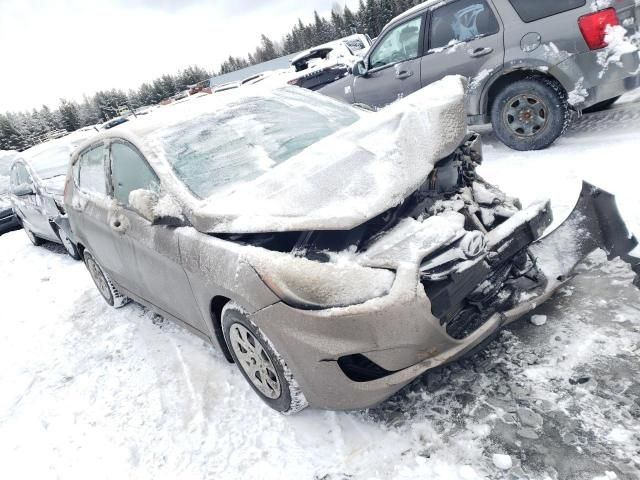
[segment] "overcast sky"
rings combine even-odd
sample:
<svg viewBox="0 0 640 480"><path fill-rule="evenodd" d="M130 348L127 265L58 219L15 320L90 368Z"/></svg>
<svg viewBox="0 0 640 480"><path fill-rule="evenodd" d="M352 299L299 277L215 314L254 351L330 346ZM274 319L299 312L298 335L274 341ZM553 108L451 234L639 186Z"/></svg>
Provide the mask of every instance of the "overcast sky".
<svg viewBox="0 0 640 480"><path fill-rule="evenodd" d="M191 64L198 64L212 71L230 54L245 55L258 44L261 32L279 40L300 17L306 22L311 22L314 8L322 14L328 14L336 0L49 0L0 0L0 112L28 109L46 104L57 107L59 97L81 99L82 95L109 88L133 88L164 73L172 73ZM357 6L357 0L345 0L350 7Z"/></svg>

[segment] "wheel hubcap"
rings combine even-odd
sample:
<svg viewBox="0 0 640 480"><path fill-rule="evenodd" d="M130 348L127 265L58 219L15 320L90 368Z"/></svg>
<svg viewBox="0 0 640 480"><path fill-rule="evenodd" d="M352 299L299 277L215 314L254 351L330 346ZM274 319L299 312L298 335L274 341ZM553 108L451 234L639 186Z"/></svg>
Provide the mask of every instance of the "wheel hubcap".
<svg viewBox="0 0 640 480"><path fill-rule="evenodd" d="M276 399L280 397L281 393L281 385L274 366L271 360L260 342L247 328L240 324L236 323L230 327L230 340L231 346L242 368L251 382L262 394L271 399Z"/></svg>
<svg viewBox="0 0 640 480"><path fill-rule="evenodd" d="M67 251L70 255L74 255L74 249L73 245L68 237L64 231L64 230L60 229L59 231L59 235L63 245Z"/></svg>
<svg viewBox="0 0 640 480"><path fill-rule="evenodd" d="M517 135L523 137L532 137L540 133L546 127L548 120L548 110L546 106L537 96L528 94L526 95L519 95L512 98L506 103L504 111L504 123Z"/></svg>
<svg viewBox="0 0 640 480"><path fill-rule="evenodd" d="M105 299L109 300L110 296L110 290L108 284L104 275L97 264L92 258L87 258L87 266L92 277L98 289Z"/></svg>

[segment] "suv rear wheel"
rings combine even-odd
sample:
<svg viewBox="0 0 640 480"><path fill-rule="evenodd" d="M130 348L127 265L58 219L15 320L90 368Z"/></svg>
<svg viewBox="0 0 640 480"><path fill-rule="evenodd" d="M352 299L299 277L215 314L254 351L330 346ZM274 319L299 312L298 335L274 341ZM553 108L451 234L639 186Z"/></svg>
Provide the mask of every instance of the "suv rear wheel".
<svg viewBox="0 0 640 480"><path fill-rule="evenodd" d="M553 143L558 137L564 133L570 122L571 114L566 94L561 85L556 81L545 78L530 78L517 81L507 86L496 95L491 110L491 118L495 134L503 143L513 149L522 151L544 149Z"/></svg>

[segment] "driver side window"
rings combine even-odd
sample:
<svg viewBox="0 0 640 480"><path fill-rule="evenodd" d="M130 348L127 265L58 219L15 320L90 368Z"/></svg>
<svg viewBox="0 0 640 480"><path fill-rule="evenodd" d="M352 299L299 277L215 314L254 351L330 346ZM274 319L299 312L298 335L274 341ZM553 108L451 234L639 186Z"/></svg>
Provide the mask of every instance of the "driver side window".
<svg viewBox="0 0 640 480"><path fill-rule="evenodd" d="M420 35L422 23L422 15L409 21L395 28L389 32L375 50L370 57L370 68L373 69L417 58L419 54L420 39Z"/></svg>
<svg viewBox="0 0 640 480"><path fill-rule="evenodd" d="M158 178L146 161L135 149L123 143L116 142L111 145L111 173L114 198L120 203L126 206L130 206L129 195L132 191L139 190L147 190L159 192L160 184Z"/></svg>

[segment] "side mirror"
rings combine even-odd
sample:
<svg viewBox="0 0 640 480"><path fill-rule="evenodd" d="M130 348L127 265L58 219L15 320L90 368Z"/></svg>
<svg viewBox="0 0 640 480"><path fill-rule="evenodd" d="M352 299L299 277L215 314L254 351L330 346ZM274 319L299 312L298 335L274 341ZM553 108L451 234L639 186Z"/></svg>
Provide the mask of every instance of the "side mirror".
<svg viewBox="0 0 640 480"><path fill-rule="evenodd" d="M31 184L22 184L13 188L13 194L18 197L22 197L35 194L35 190Z"/></svg>
<svg viewBox="0 0 640 480"><path fill-rule="evenodd" d="M160 196L155 192L148 190L135 190L130 193L129 198L129 204L134 210L153 225L178 226L183 226L185 223L181 205L169 195Z"/></svg>
<svg viewBox="0 0 640 480"><path fill-rule="evenodd" d="M359 60L361 61L356 62L353 67L353 75L357 77L362 77L367 75L368 69L366 65L364 60Z"/></svg>

